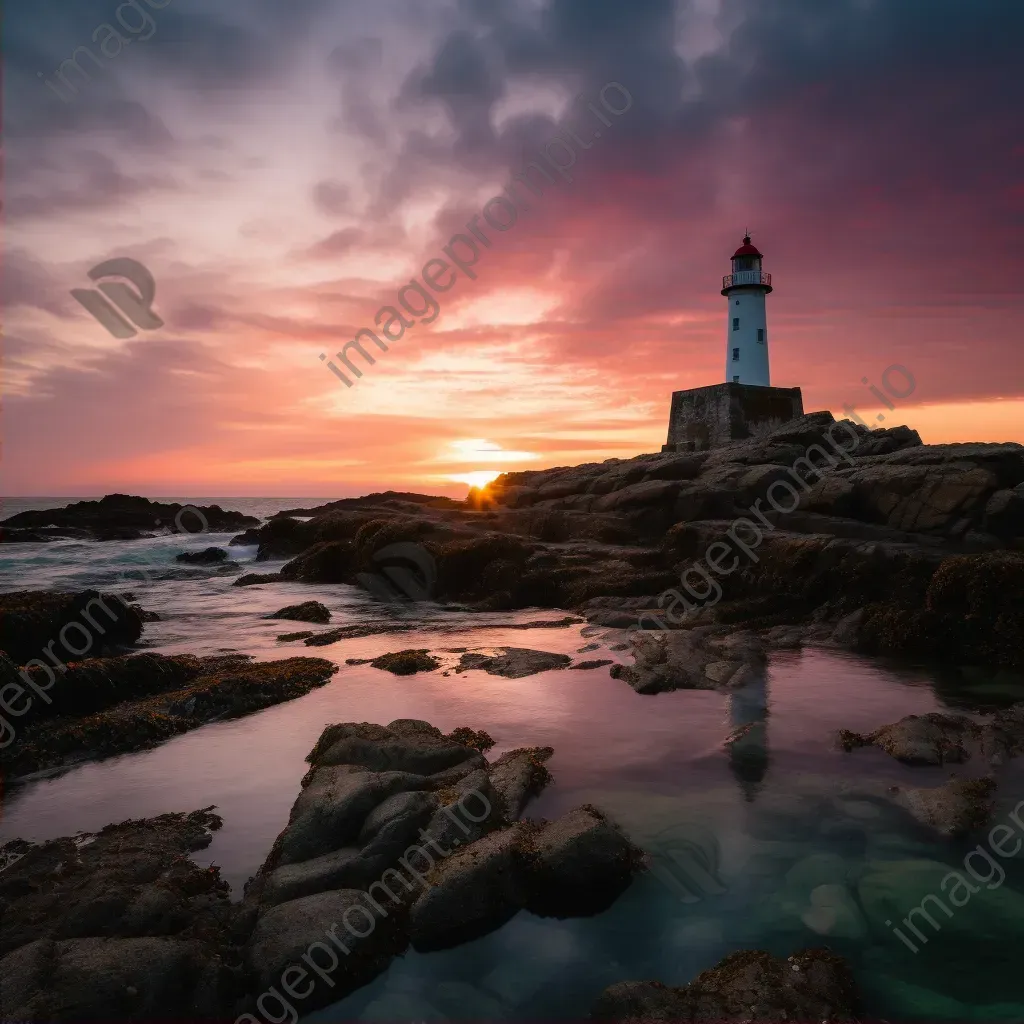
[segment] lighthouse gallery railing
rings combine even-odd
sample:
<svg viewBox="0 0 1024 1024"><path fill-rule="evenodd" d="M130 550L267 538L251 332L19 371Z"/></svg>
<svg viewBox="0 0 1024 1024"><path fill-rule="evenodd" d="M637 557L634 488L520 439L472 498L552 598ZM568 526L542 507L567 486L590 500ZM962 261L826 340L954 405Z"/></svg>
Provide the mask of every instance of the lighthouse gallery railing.
<svg viewBox="0 0 1024 1024"><path fill-rule="evenodd" d="M755 271L743 271L723 276L723 288L728 288L740 285L758 285L771 286L771 274Z"/></svg>

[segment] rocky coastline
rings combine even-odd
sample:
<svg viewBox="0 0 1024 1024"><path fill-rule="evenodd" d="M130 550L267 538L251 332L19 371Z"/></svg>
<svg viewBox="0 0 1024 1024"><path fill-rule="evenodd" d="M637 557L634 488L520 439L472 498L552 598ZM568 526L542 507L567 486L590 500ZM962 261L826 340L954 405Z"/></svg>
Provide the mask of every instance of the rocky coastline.
<svg viewBox="0 0 1024 1024"><path fill-rule="evenodd" d="M253 585L276 580L359 585L361 576L379 569L380 554L400 545L417 545L437 568L430 597L486 611L535 607L573 610L595 624L660 633L689 630L695 643L750 629L770 648L818 641L868 653L1024 669L1024 447L1014 443L926 445L907 427L872 430L816 412L758 437L700 453L666 453L566 468L505 474L465 502L353 499L303 511L305 519L280 515L245 537L258 545L257 560L289 559L278 574L246 576L235 583Z"/></svg>
<svg viewBox="0 0 1024 1024"><path fill-rule="evenodd" d="M924 445L906 426L876 431L817 412L755 437L701 453L672 452L505 475L463 501L393 491L280 512L265 523L212 505L199 509L212 531L238 532L230 546L257 546L257 562L284 562L275 572L247 573L217 547L177 557L194 572L235 573L238 588L275 582L362 585L401 558L418 567L404 597L469 611L560 610L571 616L519 625L620 628L626 657L610 674L644 698L675 689L740 691L762 676L772 651L809 645L1024 673L1024 446L1013 444ZM522 817L530 801L549 784L551 747L523 747L488 761L491 736L466 726L446 735L427 722L402 719L387 724L329 724L307 758L310 766L285 828L236 902L214 866L202 870L191 857L222 823L212 808L109 826L92 835L0 846L0 1002L5 1020L271 1019L268 1005L304 978L303 1015L369 982L406 950L440 950L486 935L522 911L552 917L590 916L612 906L649 862L603 810L586 803L549 822ZM16 742L0 744L0 770L10 783L154 745L207 723L252 713L325 685L339 665L314 656L259 663L243 655L208 657L131 653L152 614L111 594L21 591L0 596L0 696L21 701ZM858 997L845 963L828 950L802 950L785 960L751 949L732 954L682 988L624 980L598 996L592 1015L599 1020L856 1020ZM842 731L835 741L851 758L870 746L909 766L980 765L981 778L948 777L940 786L894 786L887 797L945 841L989 822L1000 766L1024 752L1024 703L983 718L952 715L911 716L865 733ZM176 530L184 507L113 495L52 512L23 512L0 523L6 542L133 539ZM478 670L512 680L545 671L610 664L512 646L491 652L407 646L363 661L395 675ZM320 646L408 628L398 621L280 634L278 641ZM64 633L99 604L108 609L99 643L80 659ZM267 618L326 626L328 607L300 597ZM338 940L339 922L357 919L370 929ZM381 903L381 878L402 879L394 899ZM410 849L423 851L418 868L408 865Z"/></svg>

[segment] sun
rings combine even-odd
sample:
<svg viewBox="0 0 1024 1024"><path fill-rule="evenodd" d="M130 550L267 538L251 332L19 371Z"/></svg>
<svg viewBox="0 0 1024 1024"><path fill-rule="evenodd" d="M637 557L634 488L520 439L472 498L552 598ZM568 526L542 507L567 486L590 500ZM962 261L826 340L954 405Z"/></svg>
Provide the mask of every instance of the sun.
<svg viewBox="0 0 1024 1024"><path fill-rule="evenodd" d="M452 479L457 482L464 483L471 487L480 488L484 488L499 476L501 471L481 470L453 476Z"/></svg>

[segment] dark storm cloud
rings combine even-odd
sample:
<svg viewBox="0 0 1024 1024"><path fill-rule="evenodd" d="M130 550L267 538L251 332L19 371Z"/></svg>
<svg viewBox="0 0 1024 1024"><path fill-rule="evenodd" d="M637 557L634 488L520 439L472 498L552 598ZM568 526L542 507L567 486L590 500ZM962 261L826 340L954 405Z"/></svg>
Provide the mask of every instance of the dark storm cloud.
<svg viewBox="0 0 1024 1024"><path fill-rule="evenodd" d="M540 74L584 92L613 79L625 83L636 101L621 130L632 142L618 149L618 162L641 164L715 138L731 120L788 113L791 144L852 130L860 135L849 149L860 156L851 170L855 178L871 159L897 176L890 187L901 188L901 170L917 172L927 161L931 179L962 187L992 174L978 158L978 145L1007 160L1006 141L1017 132L1019 41L1024 30L1024 5L1014 0L989 0L968 4L955 0L902 0L897 4L872 0L723 0L719 21L725 46L687 66L676 49L692 5L686 0L552 0L537 13L534 3L467 1L459 7L467 23L441 41L431 61L408 78L402 96L443 102L458 136L451 150L454 159L488 141L492 109L514 78ZM518 152L524 125L513 123L494 143L495 155ZM830 177L844 168L827 165L827 154L811 146L806 158L825 164ZM789 159L800 160L802 153L791 149ZM970 139L970 147L957 146L957 139Z"/></svg>

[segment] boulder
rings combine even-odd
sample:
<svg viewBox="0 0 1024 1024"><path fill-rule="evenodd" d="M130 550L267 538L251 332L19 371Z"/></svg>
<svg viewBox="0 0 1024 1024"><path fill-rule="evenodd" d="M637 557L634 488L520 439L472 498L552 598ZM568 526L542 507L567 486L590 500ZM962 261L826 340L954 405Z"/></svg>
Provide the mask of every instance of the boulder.
<svg viewBox="0 0 1024 1024"><path fill-rule="evenodd" d="M551 776L544 763L555 753L551 747L516 748L502 755L487 768L489 777L500 802L500 811L505 821L512 822L519 818L529 800L540 793L551 780Z"/></svg>
<svg viewBox="0 0 1024 1024"><path fill-rule="evenodd" d="M414 948L422 952L459 944L492 931L516 914L523 904L525 867L524 826L517 824L491 833L445 859L430 875L428 888L413 902L409 916L409 935Z"/></svg>
<svg viewBox="0 0 1024 1024"><path fill-rule="evenodd" d="M234 580L232 585L240 587L256 585L281 581L285 578L279 573L268 573L264 574L252 573L247 573Z"/></svg>
<svg viewBox="0 0 1024 1024"><path fill-rule="evenodd" d="M281 578L288 580L294 580L310 583L336 583L351 582L356 569L355 548L351 541L328 541L315 544L287 563L281 570Z"/></svg>
<svg viewBox="0 0 1024 1024"><path fill-rule="evenodd" d="M322 624L329 622L331 615L330 611L320 601L309 601L287 606L267 617L274 619L283 619Z"/></svg>
<svg viewBox="0 0 1024 1024"><path fill-rule="evenodd" d="M292 965L304 971L303 988L312 987L312 992L302 1001L303 1013L336 1000L375 978L405 946L406 941L396 916L362 890L339 889L307 896L270 907L259 918L246 950L246 965L254 975L256 992L281 987L283 973Z"/></svg>
<svg viewBox="0 0 1024 1024"><path fill-rule="evenodd" d="M36 843L14 840L0 848L0 904L3 908L3 928L0 932L0 956L42 939L71 939L95 936L172 936L189 931L213 936L230 927L234 913L218 868L201 868L187 855L208 847L222 820L208 808L188 814L164 814L157 817L109 825L94 833Z"/></svg>
<svg viewBox="0 0 1024 1024"><path fill-rule="evenodd" d="M921 716L909 716L866 735L844 730L839 733L839 742L847 752L861 746L875 745L896 759L912 765L935 765L964 762L970 758L971 742L979 739L981 734L980 726L964 716L931 713Z"/></svg>
<svg viewBox="0 0 1024 1024"><path fill-rule="evenodd" d="M242 654L202 658L145 654L129 657L76 662L54 677L44 669L26 669L39 689L50 689L51 703L35 700L28 710L40 720L30 720L18 730L18 742L0 748L0 769L13 778L45 768L65 768L79 762L144 749L212 721L238 717L302 695L328 682L338 666L319 658L291 658L259 663Z"/></svg>
<svg viewBox="0 0 1024 1024"><path fill-rule="evenodd" d="M429 654L426 649L408 649L402 651L385 654L373 659L370 663L373 667L387 671L397 675L410 675L419 672L427 672L434 671L440 667L440 662Z"/></svg>
<svg viewBox="0 0 1024 1024"><path fill-rule="evenodd" d="M462 765L467 766L467 771L483 767L485 761L479 751L458 740L448 738L428 723L411 720L398 720L386 726L348 723L327 726L307 759L316 767L334 765L352 765L375 771L388 771L432 775Z"/></svg>
<svg viewBox="0 0 1024 1024"><path fill-rule="evenodd" d="M964 515L982 509L998 487L998 479L994 473L965 461L945 463L939 466L908 466L887 462L854 469L847 477L854 487L856 508L867 518L909 532L943 532Z"/></svg>
<svg viewBox="0 0 1024 1024"><path fill-rule="evenodd" d="M1018 488L1013 490L1007 489L996 491L986 504L982 526L985 531L1003 540L1024 537L1024 491L1019 484Z"/></svg>
<svg viewBox="0 0 1024 1024"><path fill-rule="evenodd" d="M176 557L177 562L189 564L215 564L223 562L228 558L228 551L218 547L208 547L202 550L179 553Z"/></svg>
<svg viewBox="0 0 1024 1024"><path fill-rule="evenodd" d="M334 851L357 840L366 818L375 807L393 794L427 786L422 776L406 772L372 772L344 764L316 768L293 806L287 827L278 839L275 848L280 864L288 864L308 860Z"/></svg>
<svg viewBox="0 0 1024 1024"><path fill-rule="evenodd" d="M34 660L44 663L76 661L84 657L97 657L137 643L143 631L143 620L138 610L116 595L86 590L81 592L19 591L0 595L0 646L19 666Z"/></svg>
<svg viewBox="0 0 1024 1024"><path fill-rule="evenodd" d="M592 915L608 908L628 886L633 876L640 869L643 854L594 806L584 805L539 828L531 840L533 856L530 866L529 887L524 906L537 915L558 916Z"/></svg>

